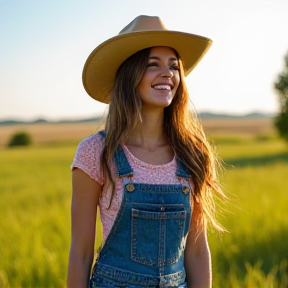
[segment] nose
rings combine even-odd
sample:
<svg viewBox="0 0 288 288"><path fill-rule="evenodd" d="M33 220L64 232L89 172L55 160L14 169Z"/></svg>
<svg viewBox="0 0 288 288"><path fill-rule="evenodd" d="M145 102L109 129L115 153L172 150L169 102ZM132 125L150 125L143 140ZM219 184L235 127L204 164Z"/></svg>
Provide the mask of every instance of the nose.
<svg viewBox="0 0 288 288"><path fill-rule="evenodd" d="M172 78L173 76L173 71L169 68L171 67L163 67L162 71L161 72L161 77L166 78Z"/></svg>

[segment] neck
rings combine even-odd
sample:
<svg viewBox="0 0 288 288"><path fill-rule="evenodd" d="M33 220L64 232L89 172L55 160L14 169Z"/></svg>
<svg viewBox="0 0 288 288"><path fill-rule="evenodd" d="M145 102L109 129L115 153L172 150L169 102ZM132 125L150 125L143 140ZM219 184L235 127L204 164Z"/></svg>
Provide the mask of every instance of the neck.
<svg viewBox="0 0 288 288"><path fill-rule="evenodd" d="M147 112L143 111L142 116L142 122L137 124L135 128L131 133L127 139L126 144L131 145L140 146L147 149L152 149L160 145L168 143L168 140L163 130L163 121L164 117L163 110L160 111L151 111Z"/></svg>

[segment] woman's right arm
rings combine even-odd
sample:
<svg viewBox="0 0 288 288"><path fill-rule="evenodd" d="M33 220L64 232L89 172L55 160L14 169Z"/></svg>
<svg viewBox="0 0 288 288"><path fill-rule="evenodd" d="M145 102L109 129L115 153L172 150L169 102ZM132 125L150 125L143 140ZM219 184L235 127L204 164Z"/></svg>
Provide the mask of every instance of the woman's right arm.
<svg viewBox="0 0 288 288"><path fill-rule="evenodd" d="M67 282L67 288L88 288L89 279L94 255L95 230L97 207L102 188L102 186L80 169L74 169L72 172L72 189L73 187L71 210L71 242L68 267Z"/></svg>

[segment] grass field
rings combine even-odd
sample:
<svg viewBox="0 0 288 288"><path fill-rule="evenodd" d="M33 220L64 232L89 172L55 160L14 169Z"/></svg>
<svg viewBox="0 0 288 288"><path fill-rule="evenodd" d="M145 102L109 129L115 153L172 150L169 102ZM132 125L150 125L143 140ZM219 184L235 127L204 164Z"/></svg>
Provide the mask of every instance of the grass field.
<svg viewBox="0 0 288 288"><path fill-rule="evenodd" d="M230 198L229 204L225 207L228 211L222 213L225 217L220 219L230 233L221 234L221 242L216 234L210 234L210 243L213 259L215 287L288 287L288 272L287 268L288 250L288 219L286 215L288 206L288 150L286 144L276 140L264 141L266 142L248 141L243 143L218 145L226 164L226 170L223 177L223 182L227 190L227 194Z"/></svg>
<svg viewBox="0 0 288 288"><path fill-rule="evenodd" d="M71 180L70 165L80 139L94 132L96 125L92 123L82 123L81 125L71 124L56 127L42 124L35 127L0 127L1 142L0 159L0 288L53 288L65 288L65 283L70 235L70 212ZM234 126L229 121L218 122L218 127L216 122L203 124L217 146L225 169L221 176L225 190L230 199L220 210L219 219L229 232L220 234L209 230L209 240L212 253L214 288L253 288L257 287L278 288L288 287L288 272L287 268L288 248L288 219L287 215L288 201L288 146L273 134L271 122L234 122ZM34 137L34 147L6 149L5 145L11 134L20 129L31 133Z"/></svg>

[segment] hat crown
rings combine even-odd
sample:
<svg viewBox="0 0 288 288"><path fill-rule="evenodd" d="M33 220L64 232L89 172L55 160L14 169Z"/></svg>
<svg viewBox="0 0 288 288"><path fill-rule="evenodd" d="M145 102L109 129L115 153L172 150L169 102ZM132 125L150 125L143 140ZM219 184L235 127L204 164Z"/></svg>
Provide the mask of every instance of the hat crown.
<svg viewBox="0 0 288 288"><path fill-rule="evenodd" d="M119 35L123 34L136 32L141 31L162 30L167 30L165 26L160 18L156 16L151 16L141 15L137 17L120 31Z"/></svg>

